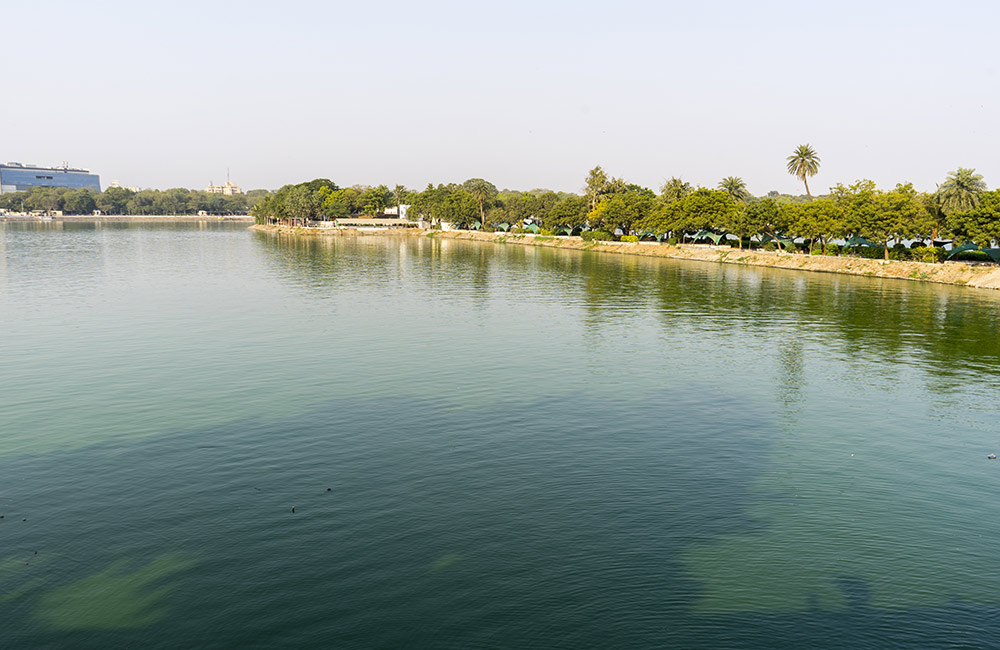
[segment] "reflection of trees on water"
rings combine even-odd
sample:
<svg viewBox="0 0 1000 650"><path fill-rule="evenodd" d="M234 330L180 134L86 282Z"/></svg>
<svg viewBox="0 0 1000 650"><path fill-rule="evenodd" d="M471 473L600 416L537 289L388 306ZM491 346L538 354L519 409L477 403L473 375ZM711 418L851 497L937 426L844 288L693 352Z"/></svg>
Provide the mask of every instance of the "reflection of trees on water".
<svg viewBox="0 0 1000 650"><path fill-rule="evenodd" d="M738 346L770 346L789 381L801 375L803 351L816 346L849 361L865 362L868 372L878 372L878 363L884 364L886 374L896 372L900 361L925 363L937 382L967 378L969 373L1000 374L1000 340L995 335L1000 325L999 303L992 293L927 284L713 264L688 263L631 256L594 255L573 251L410 237L307 238L259 236L260 245L271 252L278 272L289 284L314 288L356 286L383 290L416 280L439 299L465 301L473 309L485 310L497 290L582 306L584 331L606 336L610 328L619 328L625 337L638 316L655 312L663 326L666 346L681 336L703 337L705 345L732 345L734 360L747 351Z"/></svg>
<svg viewBox="0 0 1000 650"><path fill-rule="evenodd" d="M798 411L802 401L801 392L804 382L804 358L802 342L795 338L791 338L778 347L779 372L777 377L778 401L785 407L787 415Z"/></svg>

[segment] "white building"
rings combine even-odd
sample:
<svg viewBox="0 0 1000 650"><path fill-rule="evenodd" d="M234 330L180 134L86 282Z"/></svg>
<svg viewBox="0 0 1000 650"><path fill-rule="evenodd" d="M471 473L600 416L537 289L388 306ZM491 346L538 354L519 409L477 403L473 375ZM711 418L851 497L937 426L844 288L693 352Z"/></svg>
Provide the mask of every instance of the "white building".
<svg viewBox="0 0 1000 650"><path fill-rule="evenodd" d="M401 219L406 219L407 211L410 206L411 205L405 204L398 206L398 211L396 206L391 207L387 207L383 210L385 215L390 215L397 216Z"/></svg>
<svg viewBox="0 0 1000 650"><path fill-rule="evenodd" d="M204 190L208 193L225 195L227 196L243 194L243 192L239 186L231 181L227 180L225 184L221 185L215 185L210 182L209 186Z"/></svg>
<svg viewBox="0 0 1000 650"><path fill-rule="evenodd" d="M139 193L140 189L139 187L134 187L124 186L120 185L119 180L113 180L107 189L114 188L121 188L126 189L135 193Z"/></svg>

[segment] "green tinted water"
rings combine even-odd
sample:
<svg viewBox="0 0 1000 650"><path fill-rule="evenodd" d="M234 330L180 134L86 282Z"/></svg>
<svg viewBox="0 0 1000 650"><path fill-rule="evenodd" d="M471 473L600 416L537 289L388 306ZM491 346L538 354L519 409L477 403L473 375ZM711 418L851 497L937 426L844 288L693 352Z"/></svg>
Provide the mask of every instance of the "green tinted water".
<svg viewBox="0 0 1000 650"><path fill-rule="evenodd" d="M199 225L5 224L0 243L0 647L378 647L504 648L713 647L989 647L1000 610L998 475L997 397L1000 378L997 294L954 287L420 238L288 239L209 222Z"/></svg>

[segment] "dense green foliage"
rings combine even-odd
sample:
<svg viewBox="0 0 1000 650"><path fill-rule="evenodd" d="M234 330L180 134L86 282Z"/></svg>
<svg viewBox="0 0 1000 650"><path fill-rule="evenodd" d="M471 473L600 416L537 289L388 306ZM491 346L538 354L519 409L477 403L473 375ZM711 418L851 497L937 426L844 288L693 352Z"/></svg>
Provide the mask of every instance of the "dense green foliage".
<svg viewBox="0 0 1000 650"><path fill-rule="evenodd" d="M741 178L733 176L722 179L716 189L694 187L678 178L670 178L658 193L609 174L597 166L586 175L581 196L540 189L525 191L500 190L484 179L474 178L461 183L430 185L418 193L399 186L390 191L388 186L341 188L326 178L286 187L262 199L252 210L260 221L277 220L305 221L343 216L375 216L394 204L409 204L408 218L450 223L453 227L563 235L582 234L585 239L621 238L627 241L649 239L670 242L694 240L724 244L727 235L736 247L752 246L792 252L829 255L850 254L874 258L940 261L945 254L933 243L941 237L988 247L1000 242L1000 191L988 191L972 169L959 168L933 193L920 193L906 182L884 191L867 179L833 186L828 194L812 198L806 185L807 195L798 199L773 192L762 198L751 196ZM818 170L819 158L810 146L802 144L788 160L788 170L804 180Z"/></svg>
<svg viewBox="0 0 1000 650"><path fill-rule="evenodd" d="M102 192L95 192L91 190L50 187L35 187L28 191L0 194L0 208L14 212L29 211L61 211L67 214L91 215L96 209L107 215L194 215L202 211L212 215L246 214L249 207L266 194L266 190L252 190L245 194L226 196L203 191L178 188L163 190L145 189L137 192L121 187L111 187Z"/></svg>

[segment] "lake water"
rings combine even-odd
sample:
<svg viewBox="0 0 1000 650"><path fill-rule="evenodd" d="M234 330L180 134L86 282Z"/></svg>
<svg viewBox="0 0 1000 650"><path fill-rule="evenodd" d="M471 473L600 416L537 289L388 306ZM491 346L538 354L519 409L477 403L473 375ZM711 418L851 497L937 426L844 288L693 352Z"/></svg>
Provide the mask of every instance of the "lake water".
<svg viewBox="0 0 1000 650"><path fill-rule="evenodd" d="M0 224L0 571L0 648L982 648L1000 645L1000 461L986 458L1000 449L1000 294L956 287L503 245L402 237L295 239L250 232L242 224Z"/></svg>

